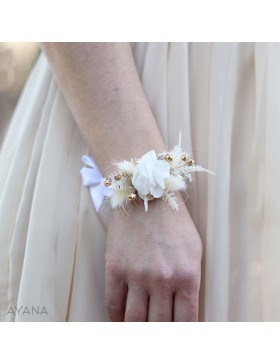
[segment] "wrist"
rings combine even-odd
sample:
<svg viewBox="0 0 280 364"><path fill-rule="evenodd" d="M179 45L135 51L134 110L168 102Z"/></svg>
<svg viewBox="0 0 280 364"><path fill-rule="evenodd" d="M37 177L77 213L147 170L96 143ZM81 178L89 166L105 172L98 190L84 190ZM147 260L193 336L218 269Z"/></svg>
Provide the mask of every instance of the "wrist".
<svg viewBox="0 0 280 364"><path fill-rule="evenodd" d="M195 163L186 152L181 149L181 134L178 143L170 152L163 152L156 154L155 150L149 151L140 158L132 158L113 163L115 171L103 178L92 157L87 156L83 156L83 162L91 168L84 168L80 171L83 177L84 185L90 186L92 198L97 211L102 203L104 197L108 197L112 208L114 209L120 207L127 211L131 210L133 205L143 201L146 213L149 207L149 203L159 199L174 210L179 211L180 204L182 204L182 198L177 192L187 190L188 185L192 180L192 172L205 171L210 172Z"/></svg>

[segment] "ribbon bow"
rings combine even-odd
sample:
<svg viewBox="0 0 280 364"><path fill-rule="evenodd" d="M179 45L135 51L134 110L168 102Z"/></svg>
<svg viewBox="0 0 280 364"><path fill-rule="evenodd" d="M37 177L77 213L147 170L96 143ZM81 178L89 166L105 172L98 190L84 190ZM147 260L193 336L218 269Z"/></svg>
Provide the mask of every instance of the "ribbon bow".
<svg viewBox="0 0 280 364"><path fill-rule="evenodd" d="M111 197L113 190L105 186L103 182L104 182L105 178L103 178L101 173L92 157L84 155L81 160L89 167L84 167L80 170L81 176L82 174L83 185L89 187L92 200L95 208L98 213L100 207L103 202L105 196Z"/></svg>

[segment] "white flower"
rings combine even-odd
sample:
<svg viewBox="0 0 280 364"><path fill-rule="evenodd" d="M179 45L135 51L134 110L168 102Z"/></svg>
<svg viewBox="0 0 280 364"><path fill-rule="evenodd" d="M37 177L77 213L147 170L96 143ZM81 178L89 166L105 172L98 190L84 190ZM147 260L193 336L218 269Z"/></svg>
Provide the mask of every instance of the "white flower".
<svg viewBox="0 0 280 364"><path fill-rule="evenodd" d="M144 196L150 193L156 198L162 197L165 188L165 184L164 179L170 176L170 166L168 162L164 160L158 160L154 149L144 155L136 166L132 178L132 183L138 192L139 196L144 195Z"/></svg>

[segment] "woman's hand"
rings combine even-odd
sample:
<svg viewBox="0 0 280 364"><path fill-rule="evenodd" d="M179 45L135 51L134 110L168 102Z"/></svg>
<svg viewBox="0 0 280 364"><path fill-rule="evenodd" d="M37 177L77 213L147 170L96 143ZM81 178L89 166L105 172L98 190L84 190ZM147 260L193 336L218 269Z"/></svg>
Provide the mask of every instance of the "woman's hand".
<svg viewBox="0 0 280 364"><path fill-rule="evenodd" d="M112 212L108 230L106 261L106 305L111 321L196 321L198 317L198 301L201 271L202 243L186 207L181 203L179 212L173 211L167 203L159 199L149 203L149 211L145 212L143 206L134 206L129 215L116 211Z"/></svg>

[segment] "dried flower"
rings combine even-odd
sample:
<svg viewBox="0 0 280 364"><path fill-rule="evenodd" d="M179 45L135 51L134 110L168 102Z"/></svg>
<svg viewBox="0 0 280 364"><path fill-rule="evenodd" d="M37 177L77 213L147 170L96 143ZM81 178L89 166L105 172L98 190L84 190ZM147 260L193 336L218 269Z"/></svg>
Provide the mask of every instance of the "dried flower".
<svg viewBox="0 0 280 364"><path fill-rule="evenodd" d="M144 195L151 193L155 198L159 198L163 195L165 187L164 179L170 176L170 167L169 163L164 160L158 160L155 151L150 151L144 155L136 166L132 178L132 183L135 188L139 194Z"/></svg>

